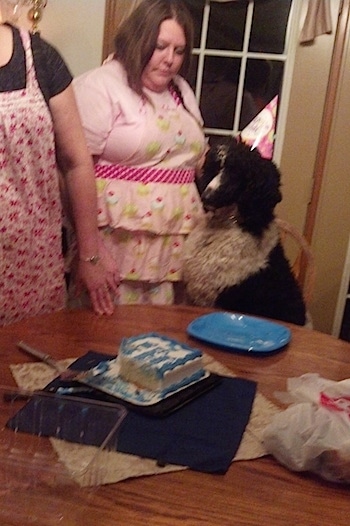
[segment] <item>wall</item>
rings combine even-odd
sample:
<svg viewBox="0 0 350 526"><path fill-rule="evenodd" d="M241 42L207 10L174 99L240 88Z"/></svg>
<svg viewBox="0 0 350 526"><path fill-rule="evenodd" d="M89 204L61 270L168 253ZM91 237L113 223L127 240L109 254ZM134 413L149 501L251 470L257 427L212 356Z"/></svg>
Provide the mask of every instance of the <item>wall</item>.
<svg viewBox="0 0 350 526"><path fill-rule="evenodd" d="M104 26L105 4L104 0L49 0L43 14L43 18L39 25L41 35L58 49L64 58L74 76L99 65L102 59L102 46ZM21 18L22 24L29 25L25 12Z"/></svg>
<svg viewBox="0 0 350 526"><path fill-rule="evenodd" d="M350 230L350 208L349 204L350 190L350 176L349 171L350 159L349 136L350 108L350 55L349 32L348 35L337 97L321 193L320 198L315 231L314 249L319 267L314 309L314 317L319 327L326 332L331 332L333 319L345 260Z"/></svg>
<svg viewBox="0 0 350 526"><path fill-rule="evenodd" d="M321 35L311 44L297 46L295 60L285 132L281 162L283 200L278 210L279 214L303 230L307 208L312 189L312 178L320 128L327 88L329 70L331 62L335 33L329 35ZM301 15L300 28L304 18L307 5L305 2ZM337 10L333 10L333 26L336 21ZM339 0L334 0L333 8L337 7Z"/></svg>

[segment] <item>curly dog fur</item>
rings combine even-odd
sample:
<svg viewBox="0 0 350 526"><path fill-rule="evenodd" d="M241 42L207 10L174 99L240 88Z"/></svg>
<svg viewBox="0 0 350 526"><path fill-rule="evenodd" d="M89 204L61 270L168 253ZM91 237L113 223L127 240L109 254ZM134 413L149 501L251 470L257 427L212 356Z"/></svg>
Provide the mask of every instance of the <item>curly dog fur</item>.
<svg viewBox="0 0 350 526"><path fill-rule="evenodd" d="M210 149L203 168L203 172L197 184L206 213L204 220L189 235L185 245L184 280L189 302L196 305L213 307L276 319L301 325L305 324L306 319L305 306L301 291L294 277L280 241L278 228L274 220L274 208L281 199L280 184L280 173L272 161L262 158L257 150L252 150L244 144L233 139L228 143L223 143Z"/></svg>

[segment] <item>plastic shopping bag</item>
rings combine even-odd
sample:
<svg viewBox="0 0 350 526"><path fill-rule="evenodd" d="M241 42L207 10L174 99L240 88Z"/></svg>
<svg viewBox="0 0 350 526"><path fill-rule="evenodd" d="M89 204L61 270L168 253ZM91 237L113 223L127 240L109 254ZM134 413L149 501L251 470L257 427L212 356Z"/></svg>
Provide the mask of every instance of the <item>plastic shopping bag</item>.
<svg viewBox="0 0 350 526"><path fill-rule="evenodd" d="M329 481L340 483L350 483L350 379L337 382L321 378L318 374L306 374L298 378L290 378L287 382L287 393L279 393L279 399L285 403L291 404L287 409L275 415L271 422L264 431L264 444L268 453L273 455L281 464L294 471L309 471L317 474Z"/></svg>

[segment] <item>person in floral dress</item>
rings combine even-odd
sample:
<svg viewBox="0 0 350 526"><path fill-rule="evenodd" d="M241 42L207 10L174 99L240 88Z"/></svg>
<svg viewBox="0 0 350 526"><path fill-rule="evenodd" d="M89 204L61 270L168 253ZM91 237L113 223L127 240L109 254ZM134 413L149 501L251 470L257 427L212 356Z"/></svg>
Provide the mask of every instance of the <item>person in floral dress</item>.
<svg viewBox="0 0 350 526"><path fill-rule="evenodd" d="M114 262L99 244L96 216L97 208L93 167L82 130L71 84L72 78L60 55L37 34L32 35L9 24L0 24L0 280L0 325L8 324L24 318L63 309L67 303L62 250L62 212L59 183L58 166L63 174L68 191L77 235L79 268L76 281L88 290L93 308L97 314L110 314L114 307L111 296L118 293L119 274Z"/></svg>

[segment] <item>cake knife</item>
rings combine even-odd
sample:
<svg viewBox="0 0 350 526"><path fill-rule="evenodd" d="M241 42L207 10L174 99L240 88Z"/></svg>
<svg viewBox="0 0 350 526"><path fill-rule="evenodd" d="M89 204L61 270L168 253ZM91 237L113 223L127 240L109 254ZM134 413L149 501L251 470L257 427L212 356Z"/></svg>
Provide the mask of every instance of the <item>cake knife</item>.
<svg viewBox="0 0 350 526"><path fill-rule="evenodd" d="M62 379L71 379L78 375L81 372L79 371L69 369L54 359L48 354L41 351L30 346L23 341L17 342L17 347L24 351L30 355L35 357L57 371Z"/></svg>

